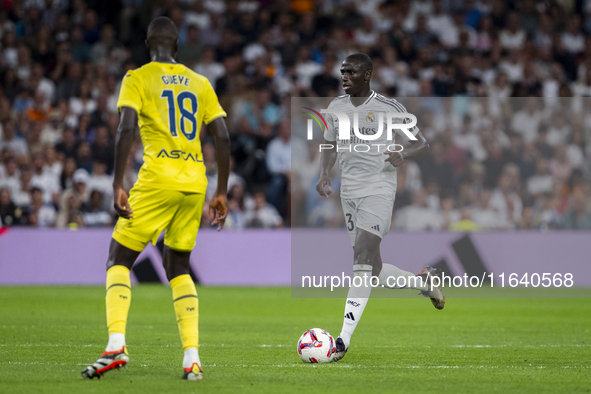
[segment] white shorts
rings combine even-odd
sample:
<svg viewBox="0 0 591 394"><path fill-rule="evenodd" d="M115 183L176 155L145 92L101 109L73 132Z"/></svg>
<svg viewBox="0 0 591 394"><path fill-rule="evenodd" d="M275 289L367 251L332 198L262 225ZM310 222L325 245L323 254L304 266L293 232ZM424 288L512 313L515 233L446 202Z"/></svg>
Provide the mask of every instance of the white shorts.
<svg viewBox="0 0 591 394"><path fill-rule="evenodd" d="M342 206L345 217L345 222L350 238L352 246L354 246L356 236L357 228L361 229L383 238L390 229L395 195L373 195L364 197L349 199L341 198Z"/></svg>

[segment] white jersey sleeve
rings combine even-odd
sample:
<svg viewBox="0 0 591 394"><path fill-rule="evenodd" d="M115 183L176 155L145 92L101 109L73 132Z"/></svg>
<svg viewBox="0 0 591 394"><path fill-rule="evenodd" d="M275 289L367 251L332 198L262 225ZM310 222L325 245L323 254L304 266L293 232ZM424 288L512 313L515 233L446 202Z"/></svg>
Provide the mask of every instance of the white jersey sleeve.
<svg viewBox="0 0 591 394"><path fill-rule="evenodd" d="M327 125L327 127L324 132L324 136L325 140L330 141L336 141L337 137L337 134L332 116L332 114L325 114L325 118Z"/></svg>
<svg viewBox="0 0 591 394"><path fill-rule="evenodd" d="M330 141L337 141L337 133L336 126L334 121L333 114L328 113L323 115L325 119L327 124L327 128L324 132L324 136L325 140ZM329 105L327 109L331 109L334 107L334 103L338 100L342 99L346 96L339 96L332 101Z"/></svg>

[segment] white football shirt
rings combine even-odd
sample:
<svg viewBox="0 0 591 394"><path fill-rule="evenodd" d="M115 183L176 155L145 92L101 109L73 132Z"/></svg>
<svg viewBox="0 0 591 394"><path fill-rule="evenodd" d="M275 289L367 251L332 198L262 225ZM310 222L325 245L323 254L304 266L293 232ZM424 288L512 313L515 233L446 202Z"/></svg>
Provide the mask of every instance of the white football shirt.
<svg viewBox="0 0 591 394"><path fill-rule="evenodd" d="M349 199L381 194L393 195L396 191L397 177L396 167L385 161L387 157L384 153L395 142L387 139L386 115L382 116L383 124L383 132L378 139L370 141L356 137L353 128L354 124L353 120L354 113L358 114L360 134L371 135L377 134L379 123L379 113L406 113L405 107L394 99L387 98L373 91L362 105L355 107L351 102L349 95L338 96L330 104L327 109L345 112L349 118L351 130L349 131L350 139L346 140L338 139L339 127L337 116L328 113L324 115L328 127L324 133L324 138L328 141L337 141L339 166L341 170L341 197ZM398 124L411 122L409 118L394 120ZM415 136L419 131L418 126L415 126L409 130ZM404 135L401 130L396 130L396 134ZM390 150L398 150L397 148L392 146Z"/></svg>

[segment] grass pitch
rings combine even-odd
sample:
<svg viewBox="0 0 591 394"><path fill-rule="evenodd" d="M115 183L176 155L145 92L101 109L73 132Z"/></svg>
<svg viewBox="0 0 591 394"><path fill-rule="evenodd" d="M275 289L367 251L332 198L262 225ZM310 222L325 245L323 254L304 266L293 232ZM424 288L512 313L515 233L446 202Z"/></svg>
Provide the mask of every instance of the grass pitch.
<svg viewBox="0 0 591 394"><path fill-rule="evenodd" d="M0 393L198 393L220 392L245 393L322 392L474 393L483 392L515 393L558 393L591 392L591 305L587 299L449 299L443 311L436 311L427 299L371 299L355 334L349 353L339 363L320 365L302 364L296 353L296 341L307 328L321 327L338 336L342 322L343 299L292 299L288 288L198 288L200 300L200 354L206 378L201 382L182 381L182 354L169 287L142 285L133 288L127 338L131 361L128 368L107 373L102 379L90 381L81 379L80 371L100 355L106 343L104 287L0 287Z"/></svg>

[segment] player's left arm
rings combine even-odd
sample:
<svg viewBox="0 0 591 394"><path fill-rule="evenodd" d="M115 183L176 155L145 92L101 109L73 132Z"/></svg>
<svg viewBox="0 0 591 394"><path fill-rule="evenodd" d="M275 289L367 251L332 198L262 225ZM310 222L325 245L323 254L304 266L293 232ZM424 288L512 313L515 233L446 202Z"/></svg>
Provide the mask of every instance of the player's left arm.
<svg viewBox="0 0 591 394"><path fill-rule="evenodd" d="M230 140L228 130L225 121L223 117L219 117L207 124L208 130L214 138L215 144L216 158L218 169L218 183L216 191L210 203L210 217L213 225L218 224L218 232L223 228L228 211L227 206L227 188L230 164Z"/></svg>
<svg viewBox="0 0 591 394"><path fill-rule="evenodd" d="M429 153L430 149L429 145L427 141L420 131L417 131L417 134L414 136L418 139L415 141L409 140L410 146L406 147L400 152L384 152L384 156L385 155L389 156L384 161L389 162L395 167L400 166L406 158L417 159Z"/></svg>
<svg viewBox="0 0 591 394"><path fill-rule="evenodd" d="M128 202L128 196L123 185L125 172L129 156L134 139L136 126L138 121L138 116L136 110L132 108L123 106L121 109L121 116L117 134L115 150L114 177L113 183L114 201L114 207L119 216L128 219L133 218L133 213Z"/></svg>

